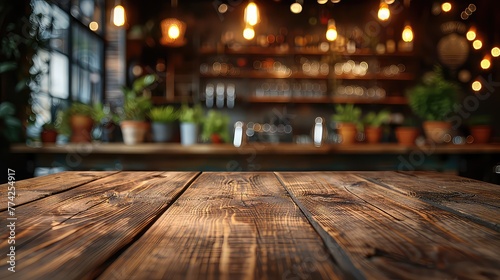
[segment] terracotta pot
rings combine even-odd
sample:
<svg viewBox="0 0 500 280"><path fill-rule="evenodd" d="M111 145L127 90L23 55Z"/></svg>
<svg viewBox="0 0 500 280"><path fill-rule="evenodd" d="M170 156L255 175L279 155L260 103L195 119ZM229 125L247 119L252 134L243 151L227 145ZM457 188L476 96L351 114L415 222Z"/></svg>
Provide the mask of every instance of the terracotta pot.
<svg viewBox="0 0 500 280"><path fill-rule="evenodd" d="M426 136L428 140L434 143L439 144L445 143L446 135L451 135L452 126L451 122L439 121L426 121L424 122L423 123L423 128Z"/></svg>
<svg viewBox="0 0 500 280"><path fill-rule="evenodd" d="M351 123L340 123L338 127L340 136L341 136L341 144L354 144L356 141L357 129L355 124Z"/></svg>
<svg viewBox="0 0 500 280"><path fill-rule="evenodd" d="M91 137L91 133L93 126L93 121L91 117L83 115L72 115L70 119L70 124L72 132L70 140L72 142L90 142L92 138Z"/></svg>
<svg viewBox="0 0 500 280"><path fill-rule="evenodd" d="M419 135L419 129L415 127L397 127L395 131L396 137L398 141L399 144L408 146L415 145L416 140Z"/></svg>
<svg viewBox="0 0 500 280"><path fill-rule="evenodd" d="M211 139L211 143L215 144L219 144L224 143L223 139L222 138L219 134L212 134L210 138Z"/></svg>
<svg viewBox="0 0 500 280"><path fill-rule="evenodd" d="M379 143L382 137L382 134L383 132L381 127L373 127L369 126L365 128L365 134L367 142L371 144L375 143Z"/></svg>
<svg viewBox="0 0 500 280"><path fill-rule="evenodd" d="M43 130L40 135L42 143L55 143L57 139L58 132L55 130L52 129L48 130Z"/></svg>
<svg viewBox="0 0 500 280"><path fill-rule="evenodd" d="M145 136L149 129L149 125L147 122L143 121L125 120L127 121L122 121L120 125L122 132L124 143L127 145L132 145L144 142Z"/></svg>
<svg viewBox="0 0 500 280"><path fill-rule="evenodd" d="M474 126L470 127L470 132L473 138L474 138L474 142L472 143L481 144L488 143L490 139L492 131L492 130L491 126L487 125L476 125L478 126Z"/></svg>

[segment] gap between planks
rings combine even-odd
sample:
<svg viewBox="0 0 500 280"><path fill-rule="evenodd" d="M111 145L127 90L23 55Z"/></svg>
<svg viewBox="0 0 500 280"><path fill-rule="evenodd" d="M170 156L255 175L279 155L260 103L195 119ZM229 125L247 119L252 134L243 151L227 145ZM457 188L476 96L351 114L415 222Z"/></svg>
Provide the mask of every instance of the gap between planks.
<svg viewBox="0 0 500 280"><path fill-rule="evenodd" d="M312 214L297 198L287 187L286 183L276 174L280 172L273 172L274 175L288 194L292 200L297 206L304 215L309 223L318 234L323 241L324 245L330 253L333 259L350 279L367 279L360 270L356 268L345 251L342 248L331 235L327 233L319 223L315 221Z"/></svg>
<svg viewBox="0 0 500 280"><path fill-rule="evenodd" d="M122 254L139 239L144 235L169 208L173 205L200 176L203 172L197 172L197 174L192 177L185 185L181 191L175 196L172 199L166 208L157 215L139 232L137 234L128 244L124 246L114 254L108 258L108 260L96 269L96 274L92 277L95 279L99 278L102 273Z"/></svg>

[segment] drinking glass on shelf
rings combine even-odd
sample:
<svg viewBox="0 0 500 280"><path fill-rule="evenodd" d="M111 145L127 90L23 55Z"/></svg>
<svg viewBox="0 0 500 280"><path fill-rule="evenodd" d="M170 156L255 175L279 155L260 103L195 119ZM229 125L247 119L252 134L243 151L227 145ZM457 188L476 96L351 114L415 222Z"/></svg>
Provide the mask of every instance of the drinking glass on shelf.
<svg viewBox="0 0 500 280"><path fill-rule="evenodd" d="M207 108L209 108L213 107L214 99L213 101L214 95L214 85L210 83L206 85L205 92L205 99Z"/></svg>
<svg viewBox="0 0 500 280"><path fill-rule="evenodd" d="M216 87L216 104L217 108L223 108L224 106L224 84L222 83L218 83Z"/></svg>
<svg viewBox="0 0 500 280"><path fill-rule="evenodd" d="M229 108L233 108L235 103L235 85L233 84L228 84L227 87L226 91L227 93L227 107Z"/></svg>

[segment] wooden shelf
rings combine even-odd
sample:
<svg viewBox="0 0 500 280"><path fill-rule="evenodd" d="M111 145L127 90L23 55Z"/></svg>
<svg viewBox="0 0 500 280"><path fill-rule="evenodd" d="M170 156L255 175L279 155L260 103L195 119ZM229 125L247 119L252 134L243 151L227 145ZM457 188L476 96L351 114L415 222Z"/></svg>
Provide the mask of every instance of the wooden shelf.
<svg viewBox="0 0 500 280"><path fill-rule="evenodd" d="M209 74L200 74L200 77L205 78L220 78L227 79L236 78L240 79L244 78L255 79L328 79L333 77L326 75L318 75L314 76L308 75L301 73L294 73L289 75L276 73L271 73L259 71L246 71L236 74L225 75Z"/></svg>
<svg viewBox="0 0 500 280"><path fill-rule="evenodd" d="M335 96L331 99L333 103L343 103L366 104L376 104L399 105L406 105L408 100L404 97L400 96L391 96L383 98L373 98L353 97L349 97Z"/></svg>
<svg viewBox="0 0 500 280"><path fill-rule="evenodd" d="M281 49L278 47L243 47L237 50L233 49L224 49L220 51L214 48L204 48L200 49L199 53L203 55L269 55L276 56L299 55L313 55L317 56L326 55L332 54L332 52L324 52L317 49L295 49L291 48L285 49Z"/></svg>
<svg viewBox="0 0 500 280"><path fill-rule="evenodd" d="M381 80L402 81L413 81L415 78L413 74L407 73L401 73L401 74L390 76L388 76L380 74L367 74L363 76L347 75L349 74L336 75L335 78L341 80Z"/></svg>
<svg viewBox="0 0 500 280"><path fill-rule="evenodd" d="M256 96L251 96L246 99L246 101L252 103L318 103L325 104L332 103L332 99L329 97L295 97L275 96L277 97L269 96L260 97Z"/></svg>

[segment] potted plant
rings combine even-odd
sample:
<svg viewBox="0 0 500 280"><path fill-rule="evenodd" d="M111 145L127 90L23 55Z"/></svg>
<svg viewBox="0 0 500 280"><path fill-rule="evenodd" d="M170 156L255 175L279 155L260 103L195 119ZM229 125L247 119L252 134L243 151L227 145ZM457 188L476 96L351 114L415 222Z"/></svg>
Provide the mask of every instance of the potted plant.
<svg viewBox="0 0 500 280"><path fill-rule="evenodd" d="M134 81L131 88L125 87L121 87L124 94L124 101L122 119L120 126L122 131L124 143L128 145L131 145L143 142L146 134L149 128L148 122L146 120L147 114L152 106L152 103L149 97L142 94L145 89L156 81L156 76L151 74L152 75L146 75L139 78Z"/></svg>
<svg viewBox="0 0 500 280"><path fill-rule="evenodd" d="M444 143L445 135L451 134L452 125L447 119L448 115L453 112L453 105L457 102L459 90L458 86L454 83L445 79L441 66L436 66L433 72L429 73L422 83L416 86L409 91L409 104L414 113L424 120L423 125L424 131L428 139L435 143Z"/></svg>
<svg viewBox="0 0 500 280"><path fill-rule="evenodd" d="M229 142L229 123L230 119L228 115L218 112L214 110L210 110L207 115L203 122L203 128L201 137L203 141L207 142L209 141L212 143L225 143Z"/></svg>
<svg viewBox="0 0 500 280"><path fill-rule="evenodd" d="M69 108L62 113L61 128L64 132L65 135L70 136L70 141L78 143L83 142L91 142L91 133L94 121L93 120L93 108L89 105L83 103L77 102L73 102Z"/></svg>
<svg viewBox="0 0 500 280"><path fill-rule="evenodd" d="M192 107L190 107L185 104L183 104L180 109L179 115L180 127L180 136L182 145L191 145L197 143L199 125L202 121L203 115L203 110L199 104L197 104Z"/></svg>
<svg viewBox="0 0 500 280"><path fill-rule="evenodd" d="M174 122L178 117L178 113L173 106L169 105L170 106L159 107L155 107L151 109L149 113L149 117L152 121L153 141L158 142L166 142L171 141L174 131Z"/></svg>
<svg viewBox="0 0 500 280"><path fill-rule="evenodd" d="M408 118L402 123L404 124L400 126L395 129L395 133L398 143L402 145L409 146L415 145L415 142L420 133L414 119L410 118Z"/></svg>
<svg viewBox="0 0 500 280"><path fill-rule="evenodd" d="M366 138L368 143L377 143L381 141L382 135L382 124L387 123L390 119L390 112L387 110L383 110L377 113L375 112L370 112L366 115L364 119L365 129Z"/></svg>
<svg viewBox="0 0 500 280"><path fill-rule="evenodd" d="M94 140L105 142L109 142L113 141L114 136L114 132L118 123L119 123L119 119L117 115L112 112L109 105L105 105L101 103L95 103L93 107L94 111L94 115L93 117L95 125L92 131L92 136Z"/></svg>
<svg viewBox="0 0 500 280"><path fill-rule="evenodd" d="M491 117L488 115L477 115L471 117L467 122L471 135L474 139L473 143L480 144L488 143L490 139L492 132L491 121Z"/></svg>
<svg viewBox="0 0 500 280"><path fill-rule="evenodd" d="M42 132L41 130L40 136L42 143L55 143L57 139L58 132L56 126L52 123L47 123L42 126Z"/></svg>
<svg viewBox="0 0 500 280"><path fill-rule="evenodd" d="M332 114L331 120L337 123L338 130L341 137L341 144L351 144L355 143L358 129L361 129L361 124L360 120L362 112L360 108L357 107L352 104L346 104L344 105L339 105L335 106L336 112L333 116Z"/></svg>

